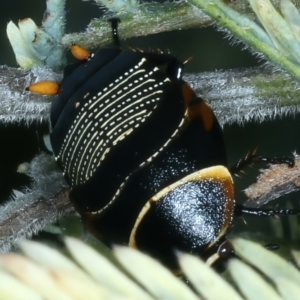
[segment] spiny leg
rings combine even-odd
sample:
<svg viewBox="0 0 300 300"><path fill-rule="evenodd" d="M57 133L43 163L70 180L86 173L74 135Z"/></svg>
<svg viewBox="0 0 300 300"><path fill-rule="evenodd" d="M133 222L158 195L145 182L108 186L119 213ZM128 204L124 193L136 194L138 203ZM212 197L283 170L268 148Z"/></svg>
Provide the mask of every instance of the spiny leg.
<svg viewBox="0 0 300 300"><path fill-rule="evenodd" d="M239 160L236 165L229 169L232 174L235 174L242 170L245 166L249 165L254 162L260 162L272 164L286 164L290 167L294 167L295 163L294 158L286 156L280 157L267 157L255 155L255 151L251 154L247 154L245 158ZM300 209L268 209L248 207L241 205L237 205L235 208L235 216L247 215L264 216L269 216L290 215L300 215Z"/></svg>
<svg viewBox="0 0 300 300"><path fill-rule="evenodd" d="M256 155L256 149L252 154L248 153L244 158L239 160L236 165L230 168L230 172L235 175L240 171L246 166L256 162L261 162L269 164L286 164L291 168L295 166L295 159L291 157L286 156L280 157L268 157L260 156ZM288 215L300 215L300 208L296 209L286 209L264 208L258 208L248 207L241 205L236 205L234 213L235 216L249 215L260 216L272 216L272 217Z"/></svg>
<svg viewBox="0 0 300 300"><path fill-rule="evenodd" d="M235 216L240 216L245 214L249 215L262 216L270 216L289 215L300 215L300 209L264 209L258 208L246 207L242 205L237 205L235 208Z"/></svg>
<svg viewBox="0 0 300 300"><path fill-rule="evenodd" d="M288 156L278 157L268 157L256 155L256 149L253 153L249 153L243 158L238 161L235 165L230 167L229 169L231 173L232 174L237 175L238 172L242 171L245 167L250 165L253 163L257 163L262 162L268 164L286 164L290 167L294 167L295 163L295 162L294 158Z"/></svg>

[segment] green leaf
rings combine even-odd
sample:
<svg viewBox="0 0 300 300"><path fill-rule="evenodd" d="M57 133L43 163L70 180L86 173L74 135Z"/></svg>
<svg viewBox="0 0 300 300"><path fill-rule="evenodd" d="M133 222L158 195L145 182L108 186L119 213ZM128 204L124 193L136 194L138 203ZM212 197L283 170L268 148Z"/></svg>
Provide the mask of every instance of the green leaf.
<svg viewBox="0 0 300 300"><path fill-rule="evenodd" d="M138 299L150 299L151 297L136 284L132 281L106 258L106 257L99 255L99 253L87 245L80 241L76 239L70 237L65 240L67 247L71 254L74 258L81 266L95 281L100 283L105 287L109 289L114 291L119 294Z"/></svg>
<svg viewBox="0 0 300 300"><path fill-rule="evenodd" d="M242 262L237 259L232 259L229 263L229 271L239 289L245 297L246 299L251 300L264 300L268 299L277 300L282 300L282 299L270 284L265 281L266 280L249 266Z"/></svg>
<svg viewBox="0 0 300 300"><path fill-rule="evenodd" d="M292 265L288 263L282 258L276 254L251 241L244 240L240 239L234 239L232 242L234 249L235 253L241 258L250 264L254 266L260 271L272 280L276 285L280 283L281 278L284 278L298 285L299 285L300 281L300 272Z"/></svg>
<svg viewBox="0 0 300 300"><path fill-rule="evenodd" d="M139 282L153 295L158 299L178 300L185 299L198 299L192 291L178 279L168 270L157 261L150 257L136 250L126 247L118 246L114 248L114 252L117 258L127 271Z"/></svg>
<svg viewBox="0 0 300 300"><path fill-rule="evenodd" d="M202 295L205 299L210 300L242 300L241 296L235 291L233 287L228 284L225 280L210 267L198 258L188 254L181 254L178 258L182 270L197 292Z"/></svg>

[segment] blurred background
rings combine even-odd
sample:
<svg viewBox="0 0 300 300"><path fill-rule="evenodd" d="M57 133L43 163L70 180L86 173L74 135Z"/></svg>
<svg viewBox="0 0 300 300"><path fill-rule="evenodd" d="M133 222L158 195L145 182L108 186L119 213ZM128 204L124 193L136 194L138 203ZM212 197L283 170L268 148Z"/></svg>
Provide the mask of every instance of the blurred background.
<svg viewBox="0 0 300 300"><path fill-rule="evenodd" d="M208 28L179 31L138 38L130 39L122 42L128 45L146 49L150 47L169 51L183 61L193 55L193 61L186 66L186 72L214 71L222 69L237 68L244 68L261 64L249 51L241 51L242 46L233 45L225 38L223 33L219 32L213 26ZM248 152L258 147L260 155L271 156L291 155L293 151L300 152L300 114L261 123L250 122L241 127L236 124L224 126L224 134L227 147L229 163L231 165ZM31 160L42 148L41 132L47 130L47 123L42 129L33 124L30 128L18 125L5 126L0 124L0 201L8 200L12 189L21 189L30 183L25 175L16 172L17 166L21 163ZM40 26L46 5L44 0L12 0L8 1L2 1L0 15L0 38L1 42L0 65L17 66L6 35L6 24L11 20L16 23L21 19L28 17L32 18ZM234 230L251 231L265 238L271 231L274 236L287 238L299 244L299 236L298 217L290 218L281 218L282 222L264 218L258 221L255 217L246 218L247 225L242 220L238 220ZM85 2L81 0L67 0L67 17L66 32L82 31L92 18L99 17L103 11L91 1ZM247 168L247 175L235 180L237 196L238 201L244 201L242 190L256 179L260 165L252 169ZM299 206L299 192L286 197L275 203L270 204L275 207L279 202L281 207L288 205Z"/></svg>

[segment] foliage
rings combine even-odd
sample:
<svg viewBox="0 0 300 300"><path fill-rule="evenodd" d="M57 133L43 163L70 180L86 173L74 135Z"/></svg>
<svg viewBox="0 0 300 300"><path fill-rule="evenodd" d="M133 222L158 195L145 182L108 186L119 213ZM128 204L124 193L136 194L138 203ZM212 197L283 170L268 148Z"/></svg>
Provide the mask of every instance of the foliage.
<svg viewBox="0 0 300 300"><path fill-rule="evenodd" d="M131 249L120 247L114 248L114 255L130 277L118 269L103 257L90 248L76 240L68 238L66 244L76 264L50 248L30 242L25 242L21 247L30 260L16 254L5 254L0 257L1 270L0 275L0 297L4 299L43 299L96 299L100 298L157 299L193 299L201 296L207 299L242 299L240 294L198 259L187 254L179 254L179 262L185 274L193 286L195 292L191 292L182 282L152 259ZM248 85L244 83L242 92L244 97L252 97L249 112L255 111L258 102L274 93L274 86L288 84L290 90L284 91L278 90L279 99L288 99L279 104L275 95L271 104L275 109L268 112L270 117L279 105L283 110L290 107L296 112L299 99L295 81L300 79L299 66L299 14L295 6L288 0L281 0L281 13L267 0L250 0L251 5L260 22L254 21L253 13L217 0L191 0L190 3L182 2L159 4L140 4L134 1L120 2L108 1L104 3L110 10L122 16L121 35L125 37L179 28L187 28L206 24L215 20L232 36L242 41L258 55L264 58L282 72L273 76L268 93L262 82L269 79L273 70L258 69L259 81L254 71L248 78L256 77ZM101 20L92 20L85 33L64 34L65 12L63 0L48 0L46 17L39 28L30 18L19 22L18 27L11 22L7 25L7 32L18 62L22 68L30 69L34 66L33 71L26 71L25 86L33 79L37 81L44 77L49 77L49 68L59 73L65 64L64 49L74 42L97 48L110 40L110 32L106 23L109 13ZM2 234L2 250L7 250L18 241L43 229L48 224L58 220L63 215L75 212L62 201L60 206L54 201L67 199L68 191L61 193L66 187L61 175L55 168L53 158L43 154L36 157L25 171L33 180L32 188L24 193L16 192L13 200L6 205L0 220L2 224L10 222L12 229ZM233 243L237 255L248 262L252 267L236 259L229 262L229 274L245 299L296 299L299 294L299 273L295 268L253 243L236 239ZM34 119L48 120L50 99L45 100L42 110L32 99L24 95L24 86L19 84L20 100L12 105L14 98L18 98L6 82L2 92L0 91L0 99L12 114L8 118L0 109L0 117L6 122L25 121L29 123ZM225 93L219 77L217 84L206 74L209 82L219 87L216 98L224 100L223 94L235 99L240 96L241 90L235 87ZM13 212L22 211L25 219L18 223L11 222ZM255 115L249 115L246 110L238 120L247 120L262 114L261 110ZM43 214L41 204L54 206ZM299 253L294 251L294 259L299 262ZM233 73L238 78L245 78L241 74ZM54 78L60 78L60 74L52 73ZM32 111L38 112L33 119ZM226 113L224 109L219 107L220 112ZM199 75L193 82L197 84ZM191 3L204 11L196 9ZM21 116L15 117L21 110ZM239 105L238 112L242 111Z"/></svg>
<svg viewBox="0 0 300 300"><path fill-rule="evenodd" d="M112 253L102 254L86 244L74 238L66 238L65 243L72 260L63 255L53 248L34 242L28 241L22 242L20 246L24 255L9 253L0 255L0 298L4 300L23 299L143 299L204 299L208 300L273 299L297 299L300 291L299 285L300 273L294 266L286 262L278 256L252 242L241 239L237 239L232 241L236 253L240 259L236 258L230 260L228 266L230 277L234 284L232 285L199 259L189 254L178 253L179 263L184 273L186 284L150 257L135 250L122 246L115 247ZM300 252L293 252L295 260L298 264ZM188 285L194 287L192 291Z"/></svg>

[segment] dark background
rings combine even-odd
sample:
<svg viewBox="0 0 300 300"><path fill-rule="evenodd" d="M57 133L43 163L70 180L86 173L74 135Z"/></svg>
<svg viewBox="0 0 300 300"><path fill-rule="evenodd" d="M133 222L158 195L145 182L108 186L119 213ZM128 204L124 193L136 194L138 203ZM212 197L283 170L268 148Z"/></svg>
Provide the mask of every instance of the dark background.
<svg viewBox="0 0 300 300"><path fill-rule="evenodd" d="M169 49L171 53L183 60L193 56L193 61L187 65L186 71L212 71L220 69L248 67L258 65L258 61L247 51L242 51L240 46L232 46L222 33L216 31L212 26L204 29L197 29L160 34L151 36L126 40L125 43L129 45L147 49L150 47L165 50ZM258 124L253 122L246 124L242 127L237 125L225 126L224 131L228 153L229 165L235 162L249 151L259 147L259 154L270 156L290 155L295 150L300 152L300 115L297 115ZM11 189L19 189L28 184L28 179L25 175L16 173L17 166L21 163L30 160L41 148L41 141L38 128L34 125L29 128L17 125L0 125L0 201L8 200ZM0 23L0 36L1 42L0 65L16 66L15 60L6 35L6 24L11 20L17 23L19 19L31 17L39 26L46 6L44 0L10 0L1 2ZM70 32L83 30L91 18L101 16L101 11L92 1L86 2L79 0L67 0L67 22L66 31ZM245 178L236 180L237 197L240 202L243 197L239 191L246 187L248 183L254 180L257 173L257 169L250 170ZM256 225L256 230L262 232L271 226L265 219L260 223L253 218ZM299 194L285 197L284 201L291 200L295 206L299 205ZM239 220L238 226L243 230L252 229L251 220L247 220L248 226ZM284 225L284 233L287 238L290 234L290 226ZM287 202L281 201L279 205L284 206Z"/></svg>

